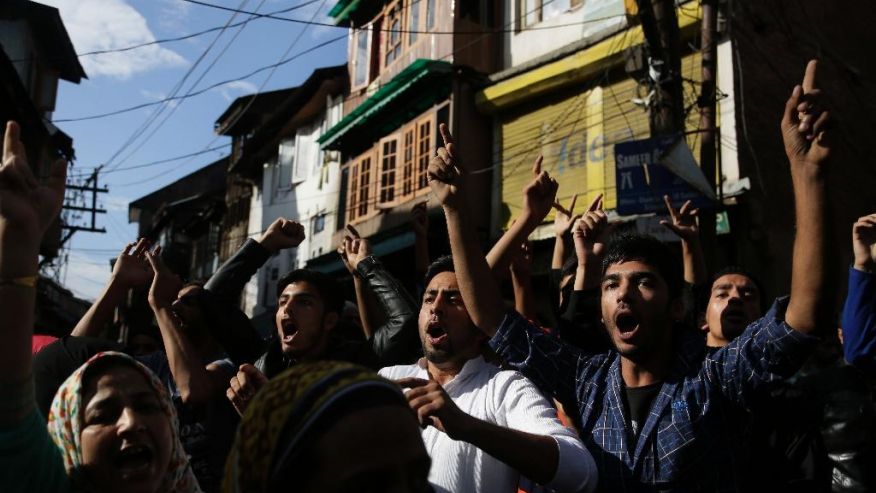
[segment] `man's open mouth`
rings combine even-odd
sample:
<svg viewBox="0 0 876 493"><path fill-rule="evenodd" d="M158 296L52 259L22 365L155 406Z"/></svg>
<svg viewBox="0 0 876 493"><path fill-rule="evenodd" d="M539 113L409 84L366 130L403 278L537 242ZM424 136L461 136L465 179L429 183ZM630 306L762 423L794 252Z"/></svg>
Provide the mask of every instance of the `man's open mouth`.
<svg viewBox="0 0 876 493"><path fill-rule="evenodd" d="M639 324L637 317L630 312L623 312L616 315L615 324L619 332L621 339L626 340L630 339L636 334Z"/></svg>
<svg viewBox="0 0 876 493"><path fill-rule="evenodd" d="M281 323L281 339L283 343L289 344L297 333L298 329L297 325L291 320L282 320Z"/></svg>
<svg viewBox="0 0 876 493"><path fill-rule="evenodd" d="M427 328L426 333L428 341L430 344L434 345L443 343L448 337L446 331L439 323L435 322L430 322Z"/></svg>

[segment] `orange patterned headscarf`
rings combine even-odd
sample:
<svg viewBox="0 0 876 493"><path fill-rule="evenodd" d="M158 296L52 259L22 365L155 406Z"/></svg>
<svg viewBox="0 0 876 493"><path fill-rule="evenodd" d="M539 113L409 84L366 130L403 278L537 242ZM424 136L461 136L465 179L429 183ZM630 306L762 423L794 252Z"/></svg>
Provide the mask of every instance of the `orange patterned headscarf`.
<svg viewBox="0 0 876 493"><path fill-rule="evenodd" d="M170 465L161 488L161 492L178 493L199 493L201 490L193 474L186 454L180 441L178 431L179 425L175 410L164 386L149 369L126 354L117 352L103 352L95 355L72 374L59 388L52 403L48 421L49 433L60 450L63 458L66 470L75 491L88 491L87 478L79 471L82 464L82 450L80 438L83 425L83 414L84 409L83 394L83 377L88 369L98 361L105 361L108 357L120 364L129 365L144 375L158 396L162 409L169 419L173 436Z"/></svg>

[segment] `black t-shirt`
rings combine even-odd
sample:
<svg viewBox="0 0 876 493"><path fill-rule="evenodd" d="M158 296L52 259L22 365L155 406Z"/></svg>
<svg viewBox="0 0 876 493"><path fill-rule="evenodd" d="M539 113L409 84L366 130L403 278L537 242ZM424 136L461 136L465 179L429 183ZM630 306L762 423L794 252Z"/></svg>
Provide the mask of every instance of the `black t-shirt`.
<svg viewBox="0 0 876 493"><path fill-rule="evenodd" d="M659 393L662 387L662 382L658 382L650 385L632 388L625 388L626 399L629 413L628 412L631 427L635 436L638 436L648 416L652 402Z"/></svg>

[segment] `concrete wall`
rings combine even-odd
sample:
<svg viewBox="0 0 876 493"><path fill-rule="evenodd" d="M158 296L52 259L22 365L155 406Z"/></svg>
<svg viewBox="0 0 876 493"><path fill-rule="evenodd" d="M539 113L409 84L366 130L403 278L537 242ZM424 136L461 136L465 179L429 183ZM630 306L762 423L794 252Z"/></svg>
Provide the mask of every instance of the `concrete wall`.
<svg viewBox="0 0 876 493"><path fill-rule="evenodd" d="M545 19L532 26L536 29L513 32L518 23L520 12L520 0L505 0L504 7L503 26L511 32L506 33L503 45L503 70L528 62L564 46L588 38L597 39L625 25L626 22L624 0L585 0L581 6L568 10L569 0L555 0L544 7Z"/></svg>
<svg viewBox="0 0 876 493"><path fill-rule="evenodd" d="M305 228L306 238L298 248L283 251L270 258L247 285L244 296L244 306L250 316L256 316L276 308L276 281L289 271L305 266L307 260L332 250L331 236L336 226L336 209L340 183L340 166L337 152L321 152L317 139L329 128L341 119L343 95L336 98L329 97L327 110L311 123L300 127L296 133L285 140L295 142L293 170L283 170L276 157L264 164L260 185L254 192L250 212L250 237L257 238L278 216L300 221ZM319 214L326 214L324 229L319 233L313 234L313 222ZM291 177L291 182L287 183L281 176Z"/></svg>
<svg viewBox="0 0 876 493"><path fill-rule="evenodd" d="M814 57L821 58L818 85L824 92L826 102L836 123L833 132L833 154L830 166L832 232L829 240L836 249L834 271L840 275L838 302L844 296L846 272L851 260L850 231L856 217L876 211L876 151L870 144L876 124L876 66L873 62L872 46L876 45L876 9L870 0L839 2L764 0L760 2L735 2L730 28L738 63L735 74L738 146L741 174L752 178L752 190L741 198L738 213L731 217L731 228L737 232L732 260L745 263L764 276L770 295L784 294L790 290L790 266L795 224L790 176L779 127L784 105L794 85L801 82L807 60Z"/></svg>

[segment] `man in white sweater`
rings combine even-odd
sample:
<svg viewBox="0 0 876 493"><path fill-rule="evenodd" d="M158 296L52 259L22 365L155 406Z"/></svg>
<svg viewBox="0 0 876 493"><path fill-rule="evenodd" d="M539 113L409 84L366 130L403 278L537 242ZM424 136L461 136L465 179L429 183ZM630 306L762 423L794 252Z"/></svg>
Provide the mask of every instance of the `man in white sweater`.
<svg viewBox="0 0 876 493"><path fill-rule="evenodd" d="M436 492L465 493L469 492L514 493L519 486L534 482L558 492L592 492L598 481L593 459L574 432L561 424L552 405L530 381L515 371L502 371L484 359L485 337L469 317L456 282L452 259L448 256L436 260L429 269L418 324L425 357L415 364L383 368L379 373L405 387L408 400L424 428L422 436L432 461L429 480Z"/></svg>

